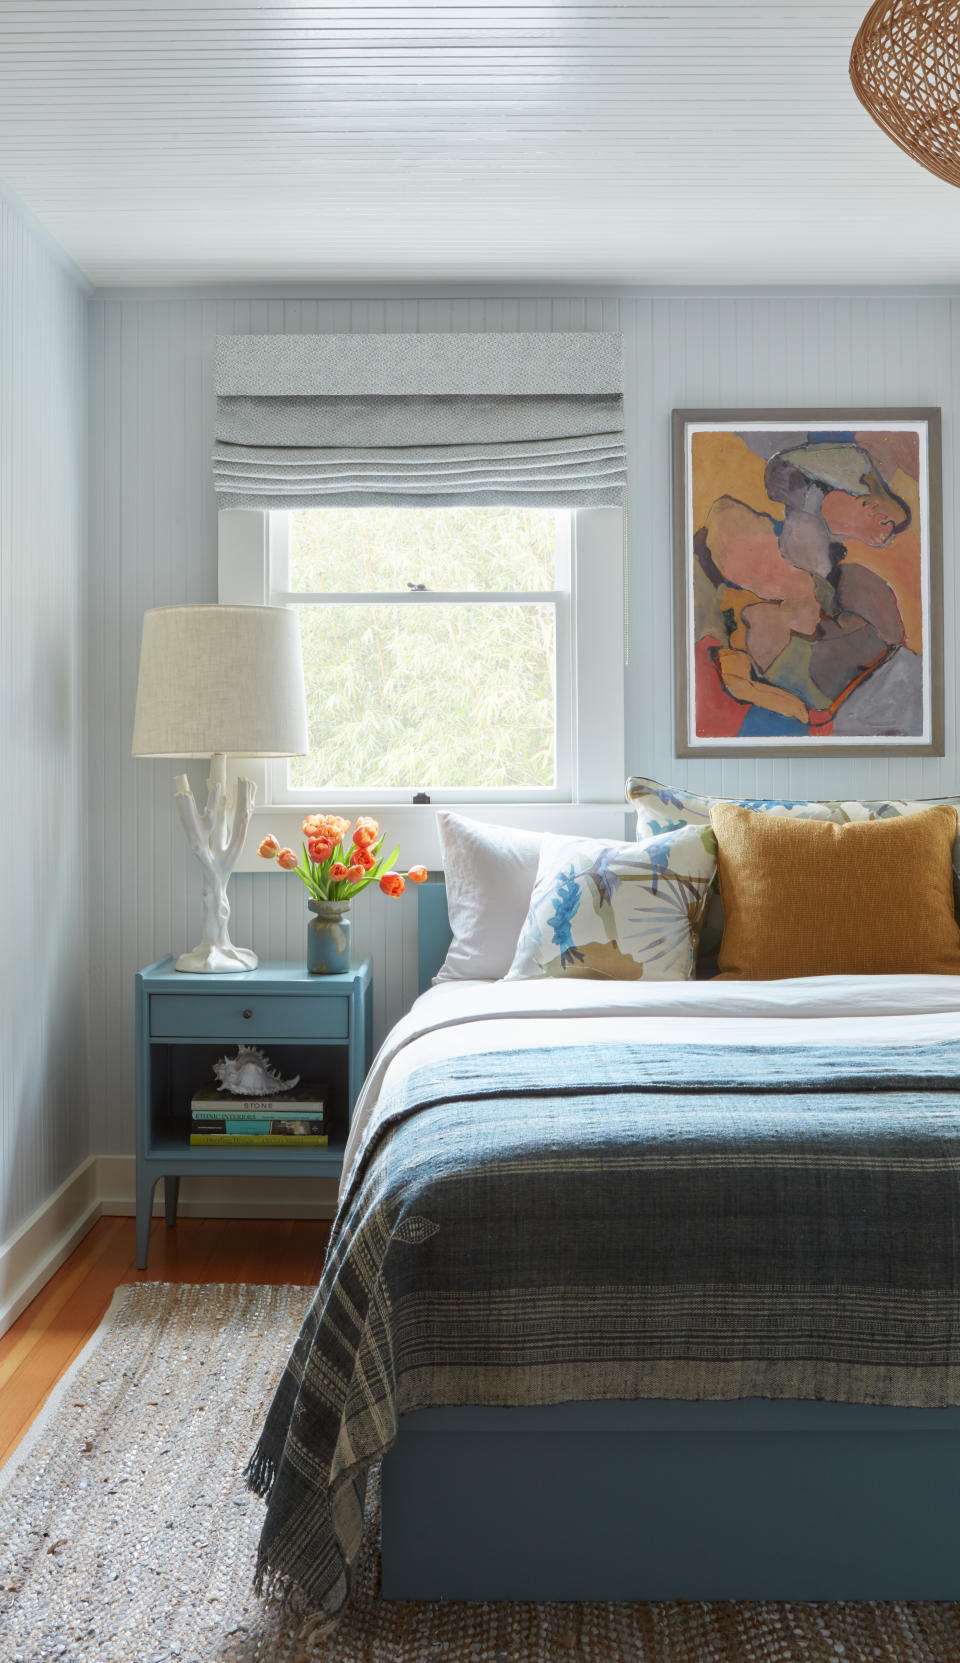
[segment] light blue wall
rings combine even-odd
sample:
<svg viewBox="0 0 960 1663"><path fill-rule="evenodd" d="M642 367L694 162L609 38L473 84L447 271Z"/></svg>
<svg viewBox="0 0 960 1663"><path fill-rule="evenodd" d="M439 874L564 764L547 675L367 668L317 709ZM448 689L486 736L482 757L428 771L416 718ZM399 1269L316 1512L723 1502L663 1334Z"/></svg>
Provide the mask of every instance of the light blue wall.
<svg viewBox="0 0 960 1663"><path fill-rule="evenodd" d="M135 968L193 936L197 915L196 880L169 802L174 765L134 763L129 755L141 614L150 605L215 599L216 521L209 462L213 413L212 350L217 333L315 331L621 329L625 342L631 655L627 675L627 751L623 768L738 795L927 795L958 790L955 539L957 508L953 447L960 404L960 298L939 294L799 295L567 295L334 299L100 291L91 300L91 733L95 790L91 905L93 1093L92 1147L122 1153L132 1148L132 978ZM844 405L938 405L943 407L947 756L942 759L711 762L674 760L672 706L670 410L682 406ZM268 877L240 876L232 881L237 938L267 955L298 956L303 952L303 899ZM409 920L400 907L358 918L361 945L378 959L377 1020L381 1029L395 1012L397 989L416 975Z"/></svg>
<svg viewBox="0 0 960 1663"><path fill-rule="evenodd" d="M86 1078L87 1011L86 783L83 666L85 562L87 292L28 219L0 195L0 788L2 792L3 858L0 868L0 1245L59 1185L88 1153Z"/></svg>
<svg viewBox="0 0 960 1663"><path fill-rule="evenodd" d="M688 782L718 795L810 797L934 795L958 789L957 565L958 475L953 459L960 409L960 297L873 294L863 296L664 299L632 302L624 308L628 377L632 658L628 674L628 756L630 770ZM672 722L671 531L670 409L674 408L741 407L933 406L942 408L946 755L942 758L821 759L738 761L675 760Z"/></svg>

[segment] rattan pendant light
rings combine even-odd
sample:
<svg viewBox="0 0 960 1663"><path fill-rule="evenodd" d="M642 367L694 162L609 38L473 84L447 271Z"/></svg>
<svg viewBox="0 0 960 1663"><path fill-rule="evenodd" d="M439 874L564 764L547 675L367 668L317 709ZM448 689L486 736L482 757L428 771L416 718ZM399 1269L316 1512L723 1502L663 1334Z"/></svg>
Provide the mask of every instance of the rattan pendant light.
<svg viewBox="0 0 960 1663"><path fill-rule="evenodd" d="M875 121L904 151L928 170L952 184L960 186L960 0L876 0L865 16L853 45L850 61L850 77L858 98Z"/></svg>

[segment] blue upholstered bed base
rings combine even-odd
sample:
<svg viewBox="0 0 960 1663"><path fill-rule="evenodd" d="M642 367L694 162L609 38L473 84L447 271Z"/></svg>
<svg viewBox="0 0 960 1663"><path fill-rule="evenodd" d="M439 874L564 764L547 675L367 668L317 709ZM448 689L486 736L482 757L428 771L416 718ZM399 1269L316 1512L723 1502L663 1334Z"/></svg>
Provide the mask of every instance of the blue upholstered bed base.
<svg viewBox="0 0 960 1663"><path fill-rule="evenodd" d="M712 1404L649 1400L507 1409L434 1409L401 1419L398 1440L383 1462L383 1594L394 1599L960 1599L960 1410L897 1409L814 1402L751 1400ZM429 883L420 890L420 988L428 986L451 937L443 884Z"/></svg>
<svg viewBox="0 0 960 1663"><path fill-rule="evenodd" d="M383 1594L390 1599L955 1599L960 1597L960 1535L957 1524L960 1471L960 1410L891 1409L823 1403L752 1400L713 1404L649 1401L562 1405L550 1408L430 1410L402 1419L399 1440L383 1462Z"/></svg>

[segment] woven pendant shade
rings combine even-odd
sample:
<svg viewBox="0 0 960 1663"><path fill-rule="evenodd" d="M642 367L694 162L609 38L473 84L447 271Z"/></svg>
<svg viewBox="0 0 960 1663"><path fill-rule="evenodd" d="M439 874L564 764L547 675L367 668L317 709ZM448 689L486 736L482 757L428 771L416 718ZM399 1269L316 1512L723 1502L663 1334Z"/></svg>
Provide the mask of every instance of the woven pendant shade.
<svg viewBox="0 0 960 1663"><path fill-rule="evenodd" d="M876 0L866 15L853 44L850 61L850 77L857 96L873 119L905 152L931 172L954 185L960 185L960 0Z"/></svg>

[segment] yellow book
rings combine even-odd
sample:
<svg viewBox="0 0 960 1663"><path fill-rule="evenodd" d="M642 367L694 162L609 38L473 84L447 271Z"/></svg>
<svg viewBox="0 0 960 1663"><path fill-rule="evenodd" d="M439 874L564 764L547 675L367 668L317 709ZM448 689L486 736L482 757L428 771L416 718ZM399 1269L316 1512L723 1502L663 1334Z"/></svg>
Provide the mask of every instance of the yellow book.
<svg viewBox="0 0 960 1663"><path fill-rule="evenodd" d="M231 1146L306 1147L326 1146L328 1142L328 1135L299 1135L204 1133L191 1132L189 1143L193 1146Z"/></svg>

